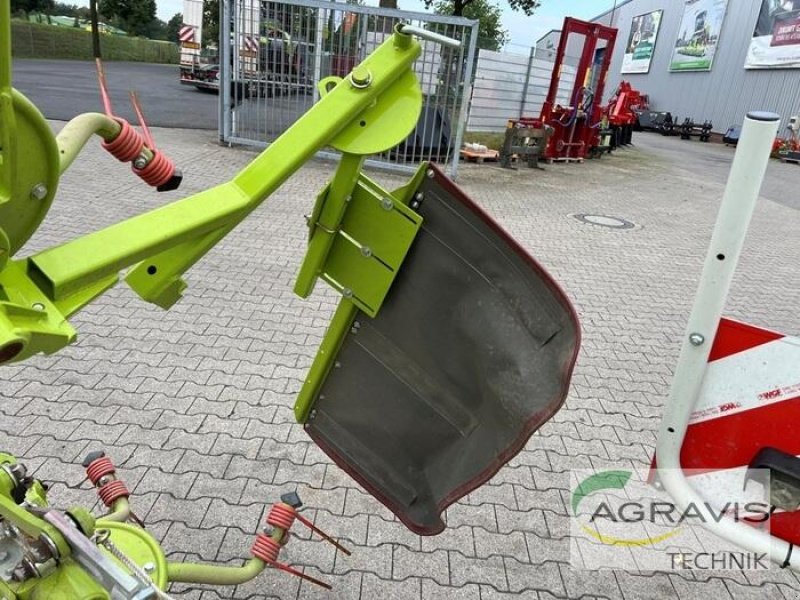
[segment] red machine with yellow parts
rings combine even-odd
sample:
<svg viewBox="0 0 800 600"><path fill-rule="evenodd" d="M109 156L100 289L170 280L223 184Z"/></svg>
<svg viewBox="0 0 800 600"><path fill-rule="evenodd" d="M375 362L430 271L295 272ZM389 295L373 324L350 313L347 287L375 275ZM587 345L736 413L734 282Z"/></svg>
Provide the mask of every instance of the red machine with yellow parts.
<svg viewBox="0 0 800 600"><path fill-rule="evenodd" d="M608 147L608 143L600 143L604 112L601 101L618 29L567 17L564 22L547 97L543 105L540 118L543 124L551 126L553 131L545 148L544 158L555 161L581 161ZM584 37L583 47L575 74L574 84L569 97L569 105L557 104L557 97L568 45L572 34Z"/></svg>

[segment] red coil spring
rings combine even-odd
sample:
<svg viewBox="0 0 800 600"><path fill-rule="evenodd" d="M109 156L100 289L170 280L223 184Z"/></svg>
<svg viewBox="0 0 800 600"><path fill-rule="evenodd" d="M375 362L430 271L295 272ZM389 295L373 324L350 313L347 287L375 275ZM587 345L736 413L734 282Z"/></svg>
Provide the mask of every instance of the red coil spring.
<svg viewBox="0 0 800 600"><path fill-rule="evenodd" d="M296 512L294 508L284 503L276 503L271 508L266 520L269 525L287 530L291 529L296 517Z"/></svg>
<svg viewBox="0 0 800 600"><path fill-rule="evenodd" d="M114 502L115 501L120 498L126 498L130 496L130 494L123 481L115 480L99 488L97 492L101 500L107 507L111 507Z"/></svg>
<svg viewBox="0 0 800 600"><path fill-rule="evenodd" d="M276 563L282 546L265 533L259 533L251 549L251 554L255 557L268 563Z"/></svg>
<svg viewBox="0 0 800 600"><path fill-rule="evenodd" d="M114 117L121 126L121 131L114 140L108 141L102 143L103 148L110 152L117 159L122 162L130 162L137 158L141 153L145 144L144 140L141 136L126 120Z"/></svg>
<svg viewBox="0 0 800 600"><path fill-rule="evenodd" d="M87 475L94 486L101 478L107 475L115 473L115 467L112 461L109 457L101 457L91 462L86 469Z"/></svg>
<svg viewBox="0 0 800 600"><path fill-rule="evenodd" d="M133 166L133 172L151 186L156 187L160 186L168 182L172 177L175 171L175 167L171 160L162 153L152 149L153 157L143 169L138 169Z"/></svg>

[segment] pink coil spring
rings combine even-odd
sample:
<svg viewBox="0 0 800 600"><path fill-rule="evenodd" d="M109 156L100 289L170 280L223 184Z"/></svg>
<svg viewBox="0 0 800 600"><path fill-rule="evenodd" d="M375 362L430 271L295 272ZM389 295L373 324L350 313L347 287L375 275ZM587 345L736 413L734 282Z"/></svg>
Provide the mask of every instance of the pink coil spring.
<svg viewBox="0 0 800 600"><path fill-rule="evenodd" d="M137 158L141 153L145 145L144 139L126 120L115 117L114 118L121 126L121 130L117 137L110 141L103 141L102 146L118 160L122 162L130 162Z"/></svg>
<svg viewBox="0 0 800 600"><path fill-rule="evenodd" d="M133 167L133 172L142 179L149 185L153 187L157 187L166 183L171 179L175 172L175 167L171 160L162 153L156 150L152 150L153 157L144 168L140 169Z"/></svg>
<svg viewBox="0 0 800 600"><path fill-rule="evenodd" d="M107 457L101 457L91 462L87 468L86 467L87 476L94 486L104 476L115 473L115 467L112 460Z"/></svg>
<svg viewBox="0 0 800 600"><path fill-rule="evenodd" d="M110 482L98 489L98 495L103 503L108 507L111 507L116 500L120 498L126 498L130 496L130 493L124 483L118 479Z"/></svg>
<svg viewBox="0 0 800 600"><path fill-rule="evenodd" d="M276 563L281 549L280 544L274 540L268 535L264 533L259 533L251 549L251 554L255 557L267 563L271 564Z"/></svg>
<svg viewBox="0 0 800 600"><path fill-rule="evenodd" d="M269 525L287 530L291 529L297 515L296 510L292 507L283 503L276 503L271 508L266 520Z"/></svg>

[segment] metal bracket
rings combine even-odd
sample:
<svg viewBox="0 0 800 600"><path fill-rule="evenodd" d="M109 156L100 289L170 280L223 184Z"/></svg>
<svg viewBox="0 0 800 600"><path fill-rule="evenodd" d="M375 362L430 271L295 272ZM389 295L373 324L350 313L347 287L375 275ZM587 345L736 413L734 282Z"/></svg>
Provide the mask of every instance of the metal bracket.
<svg viewBox="0 0 800 600"><path fill-rule="evenodd" d="M304 297L309 294L317 277L322 278L365 313L373 317L377 314L422 223L422 217L398 197L383 188L363 174L357 174L352 190L345 189L340 183L345 177L340 170L354 167L344 160L338 174L318 197L312 214L308 219L310 239L309 246L295 289L296 293Z"/></svg>
<svg viewBox="0 0 800 600"><path fill-rule="evenodd" d="M70 546L72 557L99 583L110 592L112 600L150 600L158 598L158 590L154 587L141 581L127 572L109 556L104 553L89 539L82 534L68 517L54 510L48 510L42 518L57 529Z"/></svg>

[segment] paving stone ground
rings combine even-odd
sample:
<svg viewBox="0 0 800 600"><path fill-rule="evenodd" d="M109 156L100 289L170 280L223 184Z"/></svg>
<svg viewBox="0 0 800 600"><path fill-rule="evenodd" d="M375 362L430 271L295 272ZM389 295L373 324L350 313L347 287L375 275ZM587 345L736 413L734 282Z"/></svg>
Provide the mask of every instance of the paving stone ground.
<svg viewBox="0 0 800 600"><path fill-rule="evenodd" d="M101 448L114 457L133 494L133 507L175 560L186 557L236 565L246 556L267 507L285 490L297 488L318 525L339 535L354 551L349 558L314 540L289 544L286 560L334 584L334 592L324 592L275 570L231 591L174 585L172 591L178 598L274 598L523 600L563 598L654 599L800 599L800 582L791 572L588 573L569 568L568 469L586 467L642 467L650 462L660 416L732 153L728 148L641 134L635 147L584 165L553 165L542 171L504 171L489 165L463 167L458 182L556 277L574 302L583 326L583 344L567 404L492 481L447 510L448 529L438 537L422 538L411 534L324 456L293 421L291 406L338 298L322 285L308 301L292 296L292 283L303 253L306 233L303 217L332 171L330 162L309 163L189 273L185 298L168 313L144 303L122 284L73 319L81 339L57 355L3 368L0 381L2 446L18 455L41 478L53 483L51 499L60 506L94 502L79 462L88 450ZM47 221L22 253L30 253L221 182L235 173L253 156L250 151L220 147L209 132L156 130L157 139L183 169L187 180L180 193L153 194L94 144L67 173ZM795 334L800 332L797 235L800 213L786 204L784 195L796 194L800 167L774 164L755 216L727 310L729 315ZM620 231L579 223L572 213L597 213L621 217L638 224L636 229Z"/></svg>

